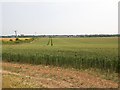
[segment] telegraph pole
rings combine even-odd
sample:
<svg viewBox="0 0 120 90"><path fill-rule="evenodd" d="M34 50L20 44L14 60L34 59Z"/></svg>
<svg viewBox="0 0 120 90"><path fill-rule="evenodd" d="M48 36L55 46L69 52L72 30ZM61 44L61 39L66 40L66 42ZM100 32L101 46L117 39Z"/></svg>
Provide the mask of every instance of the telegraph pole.
<svg viewBox="0 0 120 90"><path fill-rule="evenodd" d="M17 39L17 31L15 29L14 33L15 31L15 36Z"/></svg>

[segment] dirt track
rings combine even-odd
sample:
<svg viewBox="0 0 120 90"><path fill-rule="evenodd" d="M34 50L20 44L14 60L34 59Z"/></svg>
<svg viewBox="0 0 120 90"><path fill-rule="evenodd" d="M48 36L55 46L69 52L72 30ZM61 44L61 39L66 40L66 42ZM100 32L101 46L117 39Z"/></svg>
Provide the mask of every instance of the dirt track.
<svg viewBox="0 0 120 90"><path fill-rule="evenodd" d="M27 84L32 87L37 88L41 87L54 88L117 88L118 86L119 85L115 82L111 80L109 80L103 79L94 75L89 74L86 72L82 71L78 71L71 69L65 69L58 67L45 66L39 65L20 64L16 64L3 62L2 64L3 68L3 76L5 77L7 75L17 75L17 78L19 78L19 80L23 80L23 84Z"/></svg>

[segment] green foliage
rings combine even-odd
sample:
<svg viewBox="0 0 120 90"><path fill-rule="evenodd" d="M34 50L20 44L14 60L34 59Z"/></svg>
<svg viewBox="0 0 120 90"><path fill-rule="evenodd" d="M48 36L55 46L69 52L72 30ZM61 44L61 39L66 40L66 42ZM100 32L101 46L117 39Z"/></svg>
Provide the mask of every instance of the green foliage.
<svg viewBox="0 0 120 90"><path fill-rule="evenodd" d="M11 38L9 41L13 41Z"/></svg>
<svg viewBox="0 0 120 90"><path fill-rule="evenodd" d="M19 38L16 38L16 41L19 41Z"/></svg>
<svg viewBox="0 0 120 90"><path fill-rule="evenodd" d="M50 65L68 68L73 68L77 69L82 70L88 69L97 72L98 70L104 73L104 72L111 73L118 72L118 44L117 37L89 37L77 38L73 37L59 38L53 38L54 43L55 45L51 47L51 46L46 45L49 39L50 38L42 37L37 40L33 42L35 43L30 43L22 45L8 46L4 46L2 47L3 49L2 55L3 61L13 62L26 63L39 65L38 64L46 65Z"/></svg>
<svg viewBox="0 0 120 90"><path fill-rule="evenodd" d="M2 40L2 44L13 44L13 42L11 41L6 41Z"/></svg>

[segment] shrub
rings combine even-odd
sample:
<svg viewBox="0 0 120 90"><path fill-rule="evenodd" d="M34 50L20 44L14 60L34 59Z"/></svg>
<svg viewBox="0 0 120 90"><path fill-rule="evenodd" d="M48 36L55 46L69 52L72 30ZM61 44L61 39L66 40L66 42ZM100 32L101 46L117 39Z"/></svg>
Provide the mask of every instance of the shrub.
<svg viewBox="0 0 120 90"><path fill-rule="evenodd" d="M16 38L16 41L20 40L18 39L20 38Z"/></svg>
<svg viewBox="0 0 120 90"><path fill-rule="evenodd" d="M13 41L11 38L9 41Z"/></svg>

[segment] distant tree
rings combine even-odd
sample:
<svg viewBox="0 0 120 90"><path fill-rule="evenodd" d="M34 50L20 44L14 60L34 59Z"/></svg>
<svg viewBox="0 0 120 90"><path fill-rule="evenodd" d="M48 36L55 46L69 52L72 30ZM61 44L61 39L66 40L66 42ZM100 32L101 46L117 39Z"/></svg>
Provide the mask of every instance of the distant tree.
<svg viewBox="0 0 120 90"><path fill-rule="evenodd" d="M16 41L20 40L18 39L20 38L16 38Z"/></svg>
<svg viewBox="0 0 120 90"><path fill-rule="evenodd" d="M19 35L22 37L24 37L24 34Z"/></svg>
<svg viewBox="0 0 120 90"><path fill-rule="evenodd" d="M12 42L13 40L12 39L8 40Z"/></svg>

